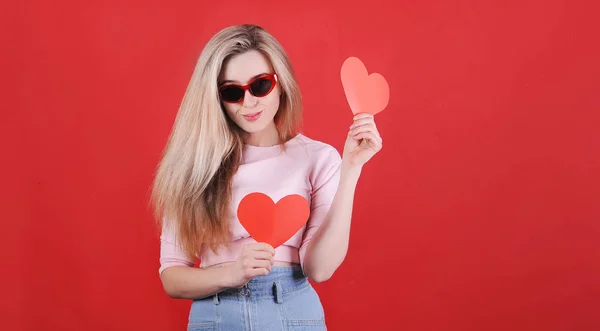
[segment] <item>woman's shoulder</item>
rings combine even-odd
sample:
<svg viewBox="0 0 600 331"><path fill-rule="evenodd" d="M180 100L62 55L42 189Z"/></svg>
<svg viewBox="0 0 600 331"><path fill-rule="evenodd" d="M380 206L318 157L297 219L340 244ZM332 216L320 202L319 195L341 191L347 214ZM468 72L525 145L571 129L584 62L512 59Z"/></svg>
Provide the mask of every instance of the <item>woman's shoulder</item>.
<svg viewBox="0 0 600 331"><path fill-rule="evenodd" d="M340 161L341 157L339 151L335 147L328 143L309 137L302 133L299 133L294 139L299 146L300 146L307 152L309 157L318 161L325 161L326 163L331 162L336 163Z"/></svg>
<svg viewBox="0 0 600 331"><path fill-rule="evenodd" d="M308 159L310 170L309 179L313 187L319 188L326 183L330 182L334 183L330 180L337 178L341 164L342 159L339 152L335 147L328 143L308 137L302 134L296 137L298 144L304 146L304 149L308 155Z"/></svg>

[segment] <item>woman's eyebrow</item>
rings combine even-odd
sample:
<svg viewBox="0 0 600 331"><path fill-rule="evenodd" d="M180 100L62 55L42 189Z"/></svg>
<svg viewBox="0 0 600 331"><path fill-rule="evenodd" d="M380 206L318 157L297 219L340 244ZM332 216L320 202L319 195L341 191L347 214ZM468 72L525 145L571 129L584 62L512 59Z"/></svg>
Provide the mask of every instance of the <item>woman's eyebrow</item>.
<svg viewBox="0 0 600 331"><path fill-rule="evenodd" d="M239 81L229 80L225 80L218 83L221 85L227 83L239 83ZM266 73L261 73L254 76L249 79L249 81L250 81L258 77L269 73L264 72Z"/></svg>

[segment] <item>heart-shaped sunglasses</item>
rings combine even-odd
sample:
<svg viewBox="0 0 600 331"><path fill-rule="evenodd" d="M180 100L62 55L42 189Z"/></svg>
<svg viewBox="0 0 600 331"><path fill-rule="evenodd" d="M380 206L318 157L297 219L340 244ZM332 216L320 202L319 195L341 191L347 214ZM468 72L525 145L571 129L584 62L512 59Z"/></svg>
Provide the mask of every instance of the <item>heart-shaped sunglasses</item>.
<svg viewBox="0 0 600 331"><path fill-rule="evenodd" d="M274 88L278 80L276 74L264 74L256 77L246 85L240 85L232 83L227 83L219 86L219 94L223 102L234 103L241 102L243 99L246 91L249 90L252 95L256 97L263 97L269 94Z"/></svg>

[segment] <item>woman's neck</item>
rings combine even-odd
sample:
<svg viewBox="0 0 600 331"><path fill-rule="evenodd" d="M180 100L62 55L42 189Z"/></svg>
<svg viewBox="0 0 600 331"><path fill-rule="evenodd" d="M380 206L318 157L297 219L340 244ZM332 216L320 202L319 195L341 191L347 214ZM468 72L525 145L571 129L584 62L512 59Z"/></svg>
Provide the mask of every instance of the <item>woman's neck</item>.
<svg viewBox="0 0 600 331"><path fill-rule="evenodd" d="M271 124L261 131L257 132L246 133L244 139L244 143L247 145L262 147L266 147L273 146L279 144L279 135L276 127L274 123Z"/></svg>

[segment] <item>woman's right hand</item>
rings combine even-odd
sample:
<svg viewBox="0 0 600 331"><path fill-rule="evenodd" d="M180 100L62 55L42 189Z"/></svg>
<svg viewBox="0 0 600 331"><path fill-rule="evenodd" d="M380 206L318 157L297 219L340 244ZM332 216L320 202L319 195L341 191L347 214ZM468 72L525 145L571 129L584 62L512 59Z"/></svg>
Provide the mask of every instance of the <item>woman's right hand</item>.
<svg viewBox="0 0 600 331"><path fill-rule="evenodd" d="M257 276L262 276L266 275L270 272L274 262L275 249L270 245L266 243L251 243L245 245L242 249L238 258L235 263L228 265L229 269L230 281L231 287L241 287L248 283L253 278Z"/></svg>

